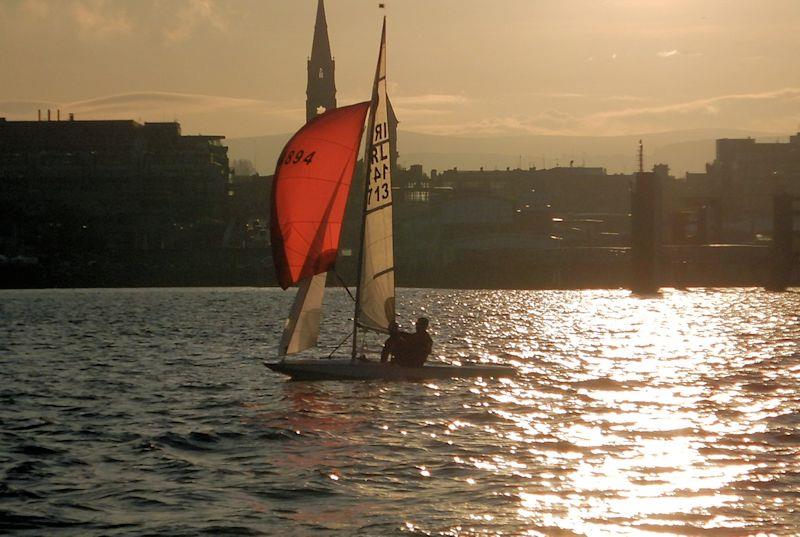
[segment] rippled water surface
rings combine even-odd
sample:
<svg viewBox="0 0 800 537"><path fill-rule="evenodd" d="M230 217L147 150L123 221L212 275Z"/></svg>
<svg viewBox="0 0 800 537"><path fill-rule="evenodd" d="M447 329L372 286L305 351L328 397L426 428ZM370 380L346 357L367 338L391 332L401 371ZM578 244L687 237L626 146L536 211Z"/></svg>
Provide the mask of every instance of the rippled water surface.
<svg viewBox="0 0 800 537"><path fill-rule="evenodd" d="M443 360L476 360L516 365L521 375L513 380L457 380L428 383L335 382L289 382L263 368L262 359L272 357L291 294L272 289L3 290L0 299L0 531L24 535L393 535L397 534L575 536L662 535L799 535L800 527L800 293L773 294L754 289L666 291L659 298L636 298L623 291L496 291L398 290L403 325L423 312L432 318L436 354ZM346 293L331 291L322 344L332 348L347 330L351 308Z"/></svg>

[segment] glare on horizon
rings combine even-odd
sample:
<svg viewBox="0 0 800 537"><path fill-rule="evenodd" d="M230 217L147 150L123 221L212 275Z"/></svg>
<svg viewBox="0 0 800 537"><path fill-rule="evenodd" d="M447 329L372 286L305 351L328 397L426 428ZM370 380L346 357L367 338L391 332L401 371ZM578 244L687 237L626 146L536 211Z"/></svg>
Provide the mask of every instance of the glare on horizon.
<svg viewBox="0 0 800 537"><path fill-rule="evenodd" d="M671 0L615 0L604 2L506 0L500 6L477 0L409 0L389 2L383 11L371 0L328 0L326 10L340 104L368 99L381 15L389 17L389 69L392 94L404 131L453 135L565 134L601 136L712 127L748 129L758 132L794 132L800 122L800 64L795 52L800 46L800 4L790 0L746 2ZM33 119L37 108L61 108L83 119L119 117L147 121L180 120L186 133L213 132L236 137L292 132L303 119L306 77L305 64L310 48L317 1L197 0L154 1L21 0L0 4L0 40L7 74L0 88L0 115L12 119Z"/></svg>

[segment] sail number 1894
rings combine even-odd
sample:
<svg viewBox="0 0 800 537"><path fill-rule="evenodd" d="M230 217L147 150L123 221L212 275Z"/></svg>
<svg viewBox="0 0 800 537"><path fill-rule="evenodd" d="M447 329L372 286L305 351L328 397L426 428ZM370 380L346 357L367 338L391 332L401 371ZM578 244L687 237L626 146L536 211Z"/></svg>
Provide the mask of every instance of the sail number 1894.
<svg viewBox="0 0 800 537"><path fill-rule="evenodd" d="M302 148L298 150L291 150L286 153L282 161L283 165L293 164L297 164L301 162L305 163L306 165L310 165L315 155L315 151L306 154Z"/></svg>

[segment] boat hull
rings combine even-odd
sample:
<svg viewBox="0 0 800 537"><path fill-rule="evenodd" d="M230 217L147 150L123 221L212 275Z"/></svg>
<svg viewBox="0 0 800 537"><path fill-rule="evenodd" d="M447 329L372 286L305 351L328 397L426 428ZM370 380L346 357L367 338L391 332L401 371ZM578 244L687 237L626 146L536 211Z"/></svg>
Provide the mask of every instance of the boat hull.
<svg viewBox="0 0 800 537"><path fill-rule="evenodd" d="M513 377L517 373L514 368L501 366L473 364L459 366L443 364L428 364L419 368L408 368L386 363L352 361L348 359L335 359L323 360L310 359L275 362L265 362L265 366L274 371L288 376L293 380L375 380L398 381L415 381L432 379L465 378L481 377L486 378Z"/></svg>

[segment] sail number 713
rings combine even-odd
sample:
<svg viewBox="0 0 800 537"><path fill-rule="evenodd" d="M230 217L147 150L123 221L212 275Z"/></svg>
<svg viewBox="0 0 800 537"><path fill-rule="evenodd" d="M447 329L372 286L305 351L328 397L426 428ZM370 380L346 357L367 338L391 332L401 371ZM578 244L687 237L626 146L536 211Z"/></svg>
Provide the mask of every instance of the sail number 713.
<svg viewBox="0 0 800 537"><path fill-rule="evenodd" d="M374 203L388 199L390 194L389 187L388 183L384 183L368 188L368 197L367 202L368 206Z"/></svg>

